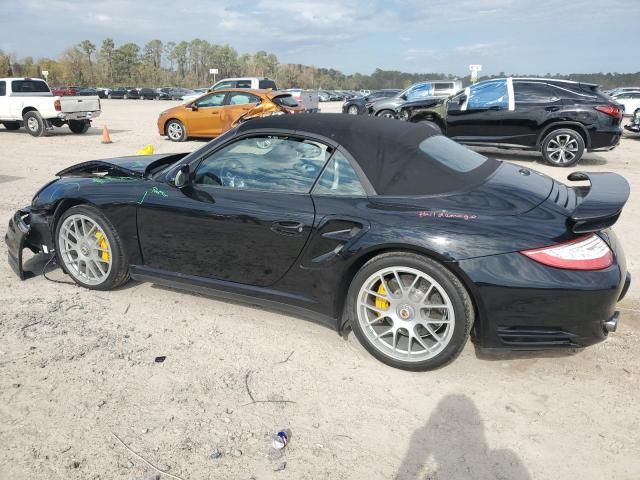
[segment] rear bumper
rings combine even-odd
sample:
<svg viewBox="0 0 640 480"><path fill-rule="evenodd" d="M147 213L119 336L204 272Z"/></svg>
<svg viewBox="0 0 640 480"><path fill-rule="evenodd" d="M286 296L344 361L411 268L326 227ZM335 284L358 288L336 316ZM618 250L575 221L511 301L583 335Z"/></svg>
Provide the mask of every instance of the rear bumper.
<svg viewBox="0 0 640 480"><path fill-rule="evenodd" d="M611 150L618 146L623 132L622 128L614 128L616 129L597 130L590 133L590 142L589 151L606 151Z"/></svg>
<svg viewBox="0 0 640 480"><path fill-rule="evenodd" d="M607 269L596 271L573 271L557 269L538 264L518 253L513 253L460 261L459 265L475 285L475 295L479 316L475 326L475 340L480 347L494 349L532 350L562 347L585 347L605 340L612 329L607 323L615 320L616 325L620 315L616 310L616 303L623 298L629 287L632 278L627 271L622 249L613 247L617 261Z"/></svg>
<svg viewBox="0 0 640 480"><path fill-rule="evenodd" d="M90 120L99 117L102 111L88 111L86 112L64 112L59 114L57 118L68 121L69 120Z"/></svg>

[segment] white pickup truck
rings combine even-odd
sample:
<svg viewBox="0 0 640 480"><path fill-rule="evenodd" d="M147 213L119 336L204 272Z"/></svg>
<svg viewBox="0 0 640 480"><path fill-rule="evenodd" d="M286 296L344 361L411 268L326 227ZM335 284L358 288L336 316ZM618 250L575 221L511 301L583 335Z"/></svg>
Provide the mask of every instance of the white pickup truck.
<svg viewBox="0 0 640 480"><path fill-rule="evenodd" d="M56 127L61 127L67 123L73 133L81 134L86 132L90 126L91 119L98 117L102 112L99 97L59 97L52 94L50 88L44 80L35 78L0 78L0 123L8 130L18 130L22 125L32 136L39 137L45 135Z"/></svg>

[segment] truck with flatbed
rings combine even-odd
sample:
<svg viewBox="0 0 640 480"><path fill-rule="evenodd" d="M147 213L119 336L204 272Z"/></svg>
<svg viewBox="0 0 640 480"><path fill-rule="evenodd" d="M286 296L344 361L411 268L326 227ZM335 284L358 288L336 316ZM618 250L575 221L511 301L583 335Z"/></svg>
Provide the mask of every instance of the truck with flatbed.
<svg viewBox="0 0 640 480"><path fill-rule="evenodd" d="M99 116L101 112L100 99L96 96L72 97L66 96L60 97L53 94L45 80L37 78L0 78L0 123L6 130L17 130L24 127L28 133L35 137L44 136L53 131L53 127L61 127L67 124L73 133L83 134L91 127L91 120Z"/></svg>

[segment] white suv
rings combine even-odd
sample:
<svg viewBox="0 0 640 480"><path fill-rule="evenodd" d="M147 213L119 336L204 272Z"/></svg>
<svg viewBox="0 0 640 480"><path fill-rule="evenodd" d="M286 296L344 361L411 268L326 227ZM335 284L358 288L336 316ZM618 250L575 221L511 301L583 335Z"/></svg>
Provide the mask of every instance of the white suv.
<svg viewBox="0 0 640 480"><path fill-rule="evenodd" d="M268 89L277 90L275 81L267 78L249 77L244 77L242 78L227 78L219 81L210 88L210 90L215 90L233 88L260 89Z"/></svg>

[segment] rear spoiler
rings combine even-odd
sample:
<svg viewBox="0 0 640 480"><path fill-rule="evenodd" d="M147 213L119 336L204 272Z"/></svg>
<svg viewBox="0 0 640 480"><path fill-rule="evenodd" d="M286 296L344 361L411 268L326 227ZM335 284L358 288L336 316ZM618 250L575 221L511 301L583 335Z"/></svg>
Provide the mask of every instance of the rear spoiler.
<svg viewBox="0 0 640 480"><path fill-rule="evenodd" d="M576 192L579 198L582 192L586 192L572 213L569 219L573 222L572 229L573 233L584 233L598 231L612 226L617 220L630 195L630 187L625 178L615 173L573 172L567 178L571 181L583 181L588 180L591 184L590 188L575 188Z"/></svg>

